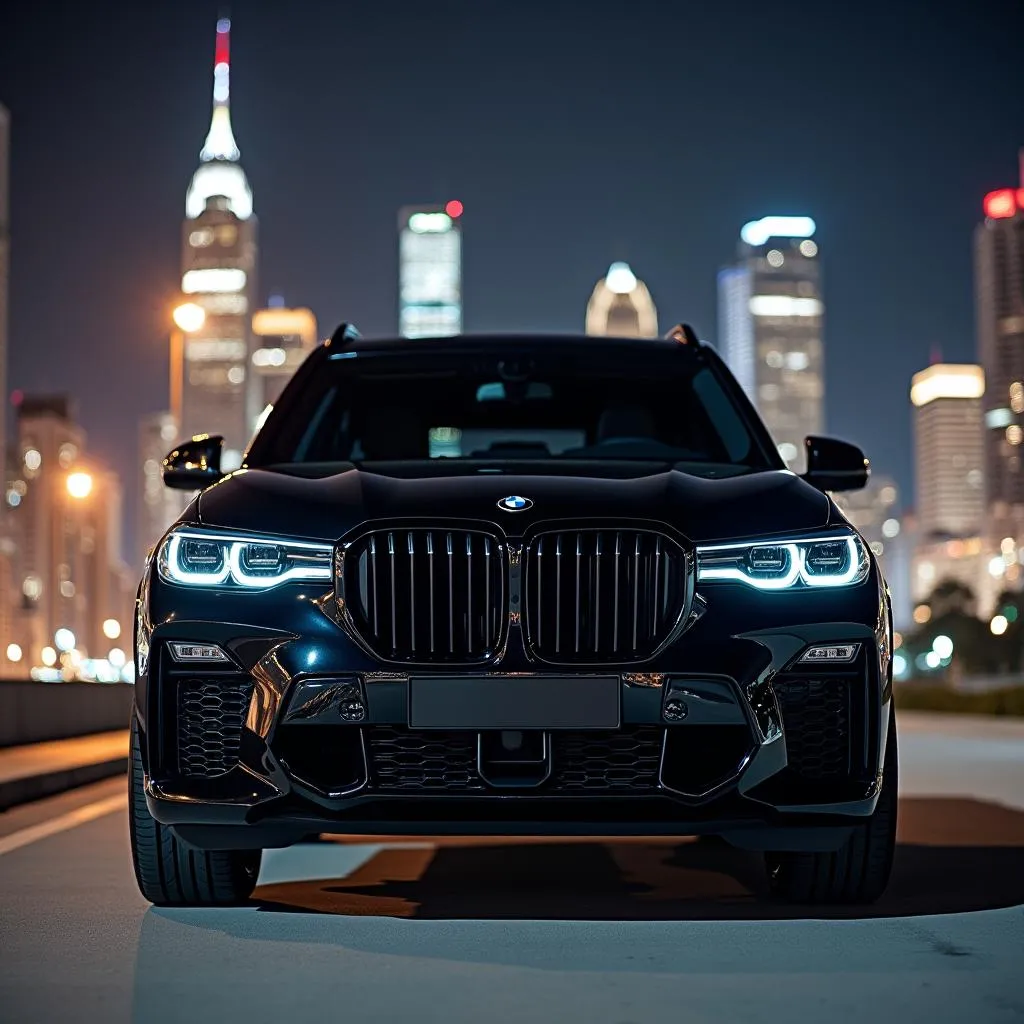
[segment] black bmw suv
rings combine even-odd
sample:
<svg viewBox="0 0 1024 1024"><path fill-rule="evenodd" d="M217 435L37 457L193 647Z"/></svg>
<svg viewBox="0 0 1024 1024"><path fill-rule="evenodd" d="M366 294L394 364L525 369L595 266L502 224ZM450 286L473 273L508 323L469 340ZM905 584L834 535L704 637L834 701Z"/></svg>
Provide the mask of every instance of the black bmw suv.
<svg viewBox="0 0 1024 1024"><path fill-rule="evenodd" d="M286 846L312 834L720 835L732 844L764 853L772 892L797 902L870 902L887 884L895 845L897 761L891 690L892 630L888 590L870 551L827 494L864 486L869 470L861 450L837 440L810 436L804 476L788 471L755 411L715 352L682 325L663 340L530 336L366 341L345 324L302 365L252 442L238 471L220 474L220 437L197 436L166 457L164 482L200 492L154 550L140 586L135 626L136 706L132 720L131 843L140 891L156 904L203 905L243 902L254 889L263 848Z"/></svg>

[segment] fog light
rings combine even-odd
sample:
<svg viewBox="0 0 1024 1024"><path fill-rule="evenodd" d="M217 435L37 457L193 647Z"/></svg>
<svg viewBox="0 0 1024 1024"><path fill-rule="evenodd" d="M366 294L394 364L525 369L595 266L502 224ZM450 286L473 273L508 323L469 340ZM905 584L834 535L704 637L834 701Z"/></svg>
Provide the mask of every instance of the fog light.
<svg viewBox="0 0 1024 1024"><path fill-rule="evenodd" d="M341 718L346 721L351 722L358 722L363 720L366 716L366 709L357 690L353 687L353 693L339 700L338 705L338 711Z"/></svg>
<svg viewBox="0 0 1024 1024"><path fill-rule="evenodd" d="M664 718L670 721L680 721L686 718L688 713L688 707L685 701L675 698L671 698L666 703L664 709Z"/></svg>
<svg viewBox="0 0 1024 1024"><path fill-rule="evenodd" d="M225 662L229 660L224 651L218 646L209 644L200 644L189 642L170 642L169 646L173 659L178 662Z"/></svg>
<svg viewBox="0 0 1024 1024"><path fill-rule="evenodd" d="M859 651L860 644L817 645L807 649L800 658L798 663L815 663L819 662L840 663L847 663L853 661Z"/></svg>

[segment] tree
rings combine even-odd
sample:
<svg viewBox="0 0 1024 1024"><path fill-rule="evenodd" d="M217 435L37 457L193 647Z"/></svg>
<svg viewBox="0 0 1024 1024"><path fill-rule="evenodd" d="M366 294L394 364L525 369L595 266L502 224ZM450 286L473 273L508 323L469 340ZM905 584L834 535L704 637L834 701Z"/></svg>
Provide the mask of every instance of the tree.
<svg viewBox="0 0 1024 1024"><path fill-rule="evenodd" d="M956 579L948 578L939 582L933 590L927 603L931 609L933 619L942 617L952 613L973 617L976 609L976 596L970 587Z"/></svg>

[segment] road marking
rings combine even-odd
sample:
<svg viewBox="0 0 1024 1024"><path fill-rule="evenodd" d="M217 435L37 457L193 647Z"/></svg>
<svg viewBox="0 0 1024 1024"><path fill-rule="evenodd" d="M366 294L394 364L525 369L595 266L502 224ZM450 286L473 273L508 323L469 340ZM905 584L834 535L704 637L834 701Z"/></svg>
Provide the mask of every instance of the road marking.
<svg viewBox="0 0 1024 1024"><path fill-rule="evenodd" d="M120 810L127 806L127 794L118 794L76 809L60 816L0 838L0 855L4 855L24 846Z"/></svg>

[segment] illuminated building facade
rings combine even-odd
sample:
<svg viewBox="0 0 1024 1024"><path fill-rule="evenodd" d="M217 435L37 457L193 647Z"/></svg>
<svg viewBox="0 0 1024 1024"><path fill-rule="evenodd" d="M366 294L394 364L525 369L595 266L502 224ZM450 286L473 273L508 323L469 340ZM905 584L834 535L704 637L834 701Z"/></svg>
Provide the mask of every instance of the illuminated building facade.
<svg viewBox="0 0 1024 1024"><path fill-rule="evenodd" d="M222 469L236 468L248 440L253 417L247 377L252 347L250 330L257 259L257 223L253 213L253 195L239 160L240 152L233 135L229 109L229 20L223 19L217 23L212 121L200 158L201 162L191 181L186 198L186 216L182 232L182 293L206 311L204 326L183 340L183 358L170 372L182 374L180 428L184 437L200 433L222 434L226 440Z"/></svg>
<svg viewBox="0 0 1024 1024"><path fill-rule="evenodd" d="M789 468L803 471L804 437L824 431L823 306L814 220L808 217L770 216L743 226L737 262L719 273L719 351L764 420Z"/></svg>
<svg viewBox="0 0 1024 1024"><path fill-rule="evenodd" d="M1024 440L1024 149L1020 155L1020 187L999 189L986 195L983 202L984 220L975 230L974 245L977 340L979 359L985 373L984 419L986 492L990 519L988 529L992 539L1024 538L1024 455L1021 445Z"/></svg>
<svg viewBox="0 0 1024 1024"><path fill-rule="evenodd" d="M309 309L301 308L272 307L259 310L253 315L252 330L254 341L250 370L251 411L252 419L251 430L255 430L267 408L275 403L288 380L317 343L317 325L315 317Z"/></svg>
<svg viewBox="0 0 1024 1024"><path fill-rule="evenodd" d="M5 107L0 104L0 466L6 452L6 416L7 394L6 376L7 366L8 295L10 237L9 232L9 156L10 116ZM0 520L3 513L0 506Z"/></svg>
<svg viewBox="0 0 1024 1024"><path fill-rule="evenodd" d="M596 285L587 306L585 328L587 335L621 337L658 337L657 310L645 283L636 277L629 265L623 262L614 262L606 274Z"/></svg>
<svg viewBox="0 0 1024 1024"><path fill-rule="evenodd" d="M9 253L9 112L0 104L0 472L6 472L6 416L7 394L6 383ZM4 527L6 502L0 502L0 674L11 674L12 667L16 671L16 662L11 663L6 652L9 643L5 638L11 635L14 611L12 555L14 546ZM13 653L17 653L16 645Z"/></svg>
<svg viewBox="0 0 1024 1024"><path fill-rule="evenodd" d="M864 538L880 562L883 573L891 589L894 619L907 623L912 610L910 580L910 550L899 508L899 494L895 479L873 473L862 490L836 493L832 496L845 516Z"/></svg>
<svg viewBox="0 0 1024 1024"><path fill-rule="evenodd" d="M84 433L73 419L66 396L28 396L18 406L17 462L9 468L5 496L11 533L16 549L12 562L12 578L15 601L10 630L3 646L18 646L20 674L26 677L34 670L79 675L84 659L108 661L126 664L125 643L129 644L134 588L130 573L121 556L122 497L118 475L84 458Z"/></svg>
<svg viewBox="0 0 1024 1024"><path fill-rule="evenodd" d="M939 535L950 537L978 536L983 526L985 505L982 412L985 379L982 367L966 364L935 364L913 375L910 395L914 410L914 441L916 488L916 514L919 530L923 538Z"/></svg>
<svg viewBox="0 0 1024 1024"><path fill-rule="evenodd" d="M138 540L143 558L158 541L169 526L183 510L192 494L168 488L163 484L162 461L180 438L176 420L170 412L160 412L142 418L139 428L139 463L142 468L142 484L138 509Z"/></svg>
<svg viewBox="0 0 1024 1024"><path fill-rule="evenodd" d="M413 338L457 335L462 332L462 262L461 229L462 203L453 199L443 206L408 206L401 209L399 215L399 332L402 337Z"/></svg>

